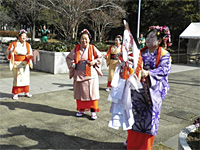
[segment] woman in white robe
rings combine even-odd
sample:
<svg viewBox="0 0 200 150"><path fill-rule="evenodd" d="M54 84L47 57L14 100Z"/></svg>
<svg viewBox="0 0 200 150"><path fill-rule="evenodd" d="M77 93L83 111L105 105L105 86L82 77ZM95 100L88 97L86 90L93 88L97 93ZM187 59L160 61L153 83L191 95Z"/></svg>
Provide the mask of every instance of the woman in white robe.
<svg viewBox="0 0 200 150"><path fill-rule="evenodd" d="M27 41L26 43L27 35L27 31L23 29L21 29L19 33L18 40L11 43L8 48L8 58L10 61L10 70L14 71L13 72L13 84L12 93L14 94L13 99L16 100L18 99L18 94L24 92L26 97L28 97L29 98L33 96L29 93L30 77L30 71L29 67L33 68L32 67L32 49L29 43Z"/></svg>

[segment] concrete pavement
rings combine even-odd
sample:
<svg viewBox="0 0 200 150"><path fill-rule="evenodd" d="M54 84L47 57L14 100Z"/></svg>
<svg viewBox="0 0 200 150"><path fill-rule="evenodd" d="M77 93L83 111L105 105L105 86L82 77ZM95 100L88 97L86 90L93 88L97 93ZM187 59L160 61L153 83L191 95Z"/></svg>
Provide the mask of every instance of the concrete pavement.
<svg viewBox="0 0 200 150"><path fill-rule="evenodd" d="M124 149L122 143L126 138L127 134L126 131L112 129L107 126L111 115L109 114L110 102L106 100L109 94L105 91L107 79L107 70L103 71L104 76L99 78L100 80L100 95L101 97L99 101L100 112L98 114L98 119L94 121L90 121L90 112L86 113L85 117L79 118L75 117L76 111L76 104L73 98L73 80L69 80L68 74L61 74L55 75L31 70L31 76L30 93L34 95L31 99L27 98L22 95L21 94L19 100L15 101L11 99L12 81L12 72L10 72L7 65L0 65L0 109L1 113L0 118L0 149ZM178 135L181 130L192 123L194 118L200 115L199 109L200 105L200 97L199 93L200 89L200 68L198 67L183 65L172 65L172 72L169 77L169 80L171 89L163 103L161 116L158 134L155 139L154 145L154 149L158 149L159 145L164 145L166 149L178 149Z"/></svg>

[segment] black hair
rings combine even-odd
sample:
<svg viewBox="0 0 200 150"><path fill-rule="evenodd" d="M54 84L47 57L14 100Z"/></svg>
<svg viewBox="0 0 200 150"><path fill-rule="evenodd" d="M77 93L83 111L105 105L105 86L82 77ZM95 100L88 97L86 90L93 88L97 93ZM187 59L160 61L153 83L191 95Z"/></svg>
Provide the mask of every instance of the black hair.
<svg viewBox="0 0 200 150"><path fill-rule="evenodd" d="M156 33L157 39L157 40L161 40L161 44L160 42L159 46L163 46L164 44L163 36L164 38L165 34L164 33L157 29L153 28L152 28L148 31L147 35L151 32L152 32Z"/></svg>

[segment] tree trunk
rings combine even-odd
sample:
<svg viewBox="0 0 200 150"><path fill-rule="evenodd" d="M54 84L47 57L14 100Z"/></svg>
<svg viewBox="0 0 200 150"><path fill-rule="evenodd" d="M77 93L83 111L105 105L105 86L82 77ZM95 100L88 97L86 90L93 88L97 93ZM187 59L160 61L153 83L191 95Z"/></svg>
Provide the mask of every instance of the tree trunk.
<svg viewBox="0 0 200 150"><path fill-rule="evenodd" d="M102 42L102 35L103 34L99 33L99 42Z"/></svg>
<svg viewBox="0 0 200 150"><path fill-rule="evenodd" d="M72 39L75 39L75 25L72 29Z"/></svg>
<svg viewBox="0 0 200 150"><path fill-rule="evenodd" d="M78 25L76 25L75 32L75 41L77 41L77 37L78 29Z"/></svg>
<svg viewBox="0 0 200 150"><path fill-rule="evenodd" d="M35 22L33 22L32 31L32 36L31 40L34 41L35 41Z"/></svg>
<svg viewBox="0 0 200 150"><path fill-rule="evenodd" d="M94 31L94 40L96 43L97 39L97 31Z"/></svg>

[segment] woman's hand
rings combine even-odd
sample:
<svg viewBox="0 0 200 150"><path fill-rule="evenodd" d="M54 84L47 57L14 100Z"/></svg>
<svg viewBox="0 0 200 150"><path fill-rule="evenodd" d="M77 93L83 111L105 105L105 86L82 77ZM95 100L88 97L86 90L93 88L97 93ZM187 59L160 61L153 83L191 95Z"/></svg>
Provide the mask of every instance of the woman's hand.
<svg viewBox="0 0 200 150"><path fill-rule="evenodd" d="M103 55L103 56L106 60L108 56L107 55Z"/></svg>
<svg viewBox="0 0 200 150"><path fill-rule="evenodd" d="M92 66L96 64L97 62L98 61L94 60L88 63L90 67L91 66Z"/></svg>
<svg viewBox="0 0 200 150"><path fill-rule="evenodd" d="M96 61L91 61L89 64L92 66L96 64Z"/></svg>
<svg viewBox="0 0 200 150"><path fill-rule="evenodd" d="M149 71L147 70L142 70L141 76L143 77L147 77L149 75Z"/></svg>
<svg viewBox="0 0 200 150"><path fill-rule="evenodd" d="M72 63L71 68L75 68L76 64L74 63Z"/></svg>
<svg viewBox="0 0 200 150"><path fill-rule="evenodd" d="M33 59L33 56L31 55L26 55L26 58L29 60Z"/></svg>

